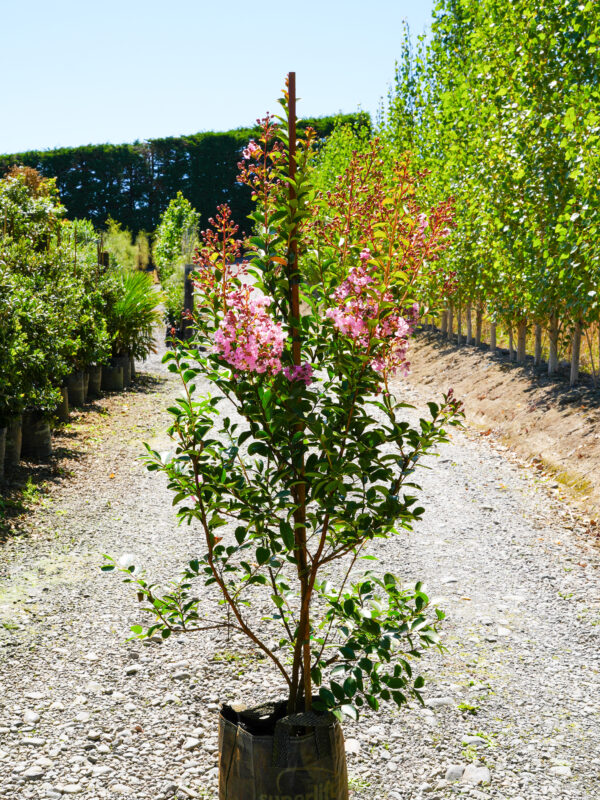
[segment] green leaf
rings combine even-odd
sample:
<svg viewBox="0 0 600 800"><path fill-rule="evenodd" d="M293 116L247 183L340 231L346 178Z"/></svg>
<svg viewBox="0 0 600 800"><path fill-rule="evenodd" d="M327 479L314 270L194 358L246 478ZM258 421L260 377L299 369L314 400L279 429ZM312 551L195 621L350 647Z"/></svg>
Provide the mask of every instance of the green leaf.
<svg viewBox="0 0 600 800"><path fill-rule="evenodd" d="M331 691L325 687L319 687L319 696L323 702L328 708L332 708L336 705L336 701L335 697Z"/></svg>
<svg viewBox="0 0 600 800"><path fill-rule="evenodd" d="M266 548L262 547L258 547L256 550L256 558L259 565L265 564L269 559L270 555L270 551Z"/></svg>
<svg viewBox="0 0 600 800"><path fill-rule="evenodd" d="M285 520L281 520L279 526L281 536L285 545L288 550L293 550L295 546L294 532L290 524Z"/></svg>

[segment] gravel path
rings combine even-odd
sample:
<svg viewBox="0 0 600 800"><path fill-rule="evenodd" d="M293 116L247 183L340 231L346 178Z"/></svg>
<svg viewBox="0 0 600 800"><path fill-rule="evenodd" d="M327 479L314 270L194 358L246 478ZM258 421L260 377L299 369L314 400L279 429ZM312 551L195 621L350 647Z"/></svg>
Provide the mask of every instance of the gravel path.
<svg viewBox="0 0 600 800"><path fill-rule="evenodd" d="M136 458L145 439L159 450L167 447L165 407L179 388L156 359L146 364L142 389L105 399L78 419L68 436L85 434L95 448L78 460L71 477L57 484L26 520L29 534L5 543L0 551L0 797L21 800L76 795L86 800L113 799L217 798L217 708L222 700L260 701L270 676L271 695L278 695L279 680L238 637L173 638L163 644L126 642L129 626L139 620L130 590L113 575L100 573L101 553L130 554L158 581L176 575L179 565L193 553L193 531L177 527L163 477L147 471ZM387 542L381 552L384 565L414 581L420 577L446 613L444 654L429 654L423 664L427 679L427 707L363 715L359 725L345 724L353 800L405 800L454 798L600 798L600 551L584 539L580 525L539 478L511 463L488 443L458 432L430 471L421 473L427 517L413 534ZM413 390L402 390L418 402Z"/></svg>

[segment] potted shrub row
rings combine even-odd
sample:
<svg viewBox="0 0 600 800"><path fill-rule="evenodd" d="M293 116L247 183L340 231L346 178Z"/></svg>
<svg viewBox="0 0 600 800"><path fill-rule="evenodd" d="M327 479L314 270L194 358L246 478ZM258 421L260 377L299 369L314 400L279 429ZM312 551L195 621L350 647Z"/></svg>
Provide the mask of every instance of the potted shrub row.
<svg viewBox="0 0 600 800"><path fill-rule="evenodd" d="M88 395L99 396L101 386L102 366L110 363L111 356L127 356L128 375L132 357L144 358L152 347L152 330L159 318L157 309L161 298L144 272L126 273L118 269L107 270L98 263L97 235L91 223L84 221L67 222L53 181L28 168L13 169L0 183L0 447L4 447L4 457L0 459L0 473L5 464L11 469L18 463L21 452L26 458L45 459L51 454L51 421L54 416L67 420L69 405L82 405Z"/></svg>

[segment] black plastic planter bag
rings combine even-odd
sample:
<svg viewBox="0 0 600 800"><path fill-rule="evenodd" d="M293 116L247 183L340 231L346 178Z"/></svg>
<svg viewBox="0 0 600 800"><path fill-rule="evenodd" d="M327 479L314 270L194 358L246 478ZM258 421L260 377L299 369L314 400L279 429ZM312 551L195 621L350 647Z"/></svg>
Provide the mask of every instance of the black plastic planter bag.
<svg viewBox="0 0 600 800"><path fill-rule="evenodd" d="M259 707L238 712L225 704L221 710L219 724L219 800L348 800L348 784L343 733L338 721L331 714L302 713L286 716L286 703L268 703Z"/></svg>

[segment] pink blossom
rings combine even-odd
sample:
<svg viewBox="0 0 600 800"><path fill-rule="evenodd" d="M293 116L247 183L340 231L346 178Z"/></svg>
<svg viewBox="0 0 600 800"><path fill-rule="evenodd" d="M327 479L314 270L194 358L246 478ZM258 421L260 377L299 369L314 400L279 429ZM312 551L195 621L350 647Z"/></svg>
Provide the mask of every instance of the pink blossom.
<svg viewBox="0 0 600 800"><path fill-rule="evenodd" d="M312 382L313 368L308 362L301 365L295 365L292 367L285 367L282 371L286 378L291 381L303 381L308 387Z"/></svg>
<svg viewBox="0 0 600 800"><path fill-rule="evenodd" d="M416 304L402 313L400 309L385 307L393 301L393 295L384 288L377 292L374 287L375 279L369 272L370 251L366 247L360 254L361 265L352 268L347 277L333 294L333 299L339 304L326 310L326 317L331 320L335 329L352 340L363 349L369 347L372 354L371 367L377 372L383 375L391 375L399 370L405 375L408 371L409 363L406 358L409 344L408 340L418 321L419 310ZM428 221L424 217L420 222L423 230ZM370 320L376 320L376 325L368 324Z"/></svg>
<svg viewBox="0 0 600 800"><path fill-rule="evenodd" d="M271 302L270 298L256 294L251 286L243 286L226 294L226 313L214 335L215 351L238 372L250 372L276 374L281 370L281 358L285 337L282 327L271 318L266 310Z"/></svg>
<svg viewBox="0 0 600 800"><path fill-rule="evenodd" d="M242 153L243 158L249 160L255 157L258 157L262 152L261 148L254 140L250 140L248 144L244 149Z"/></svg>

